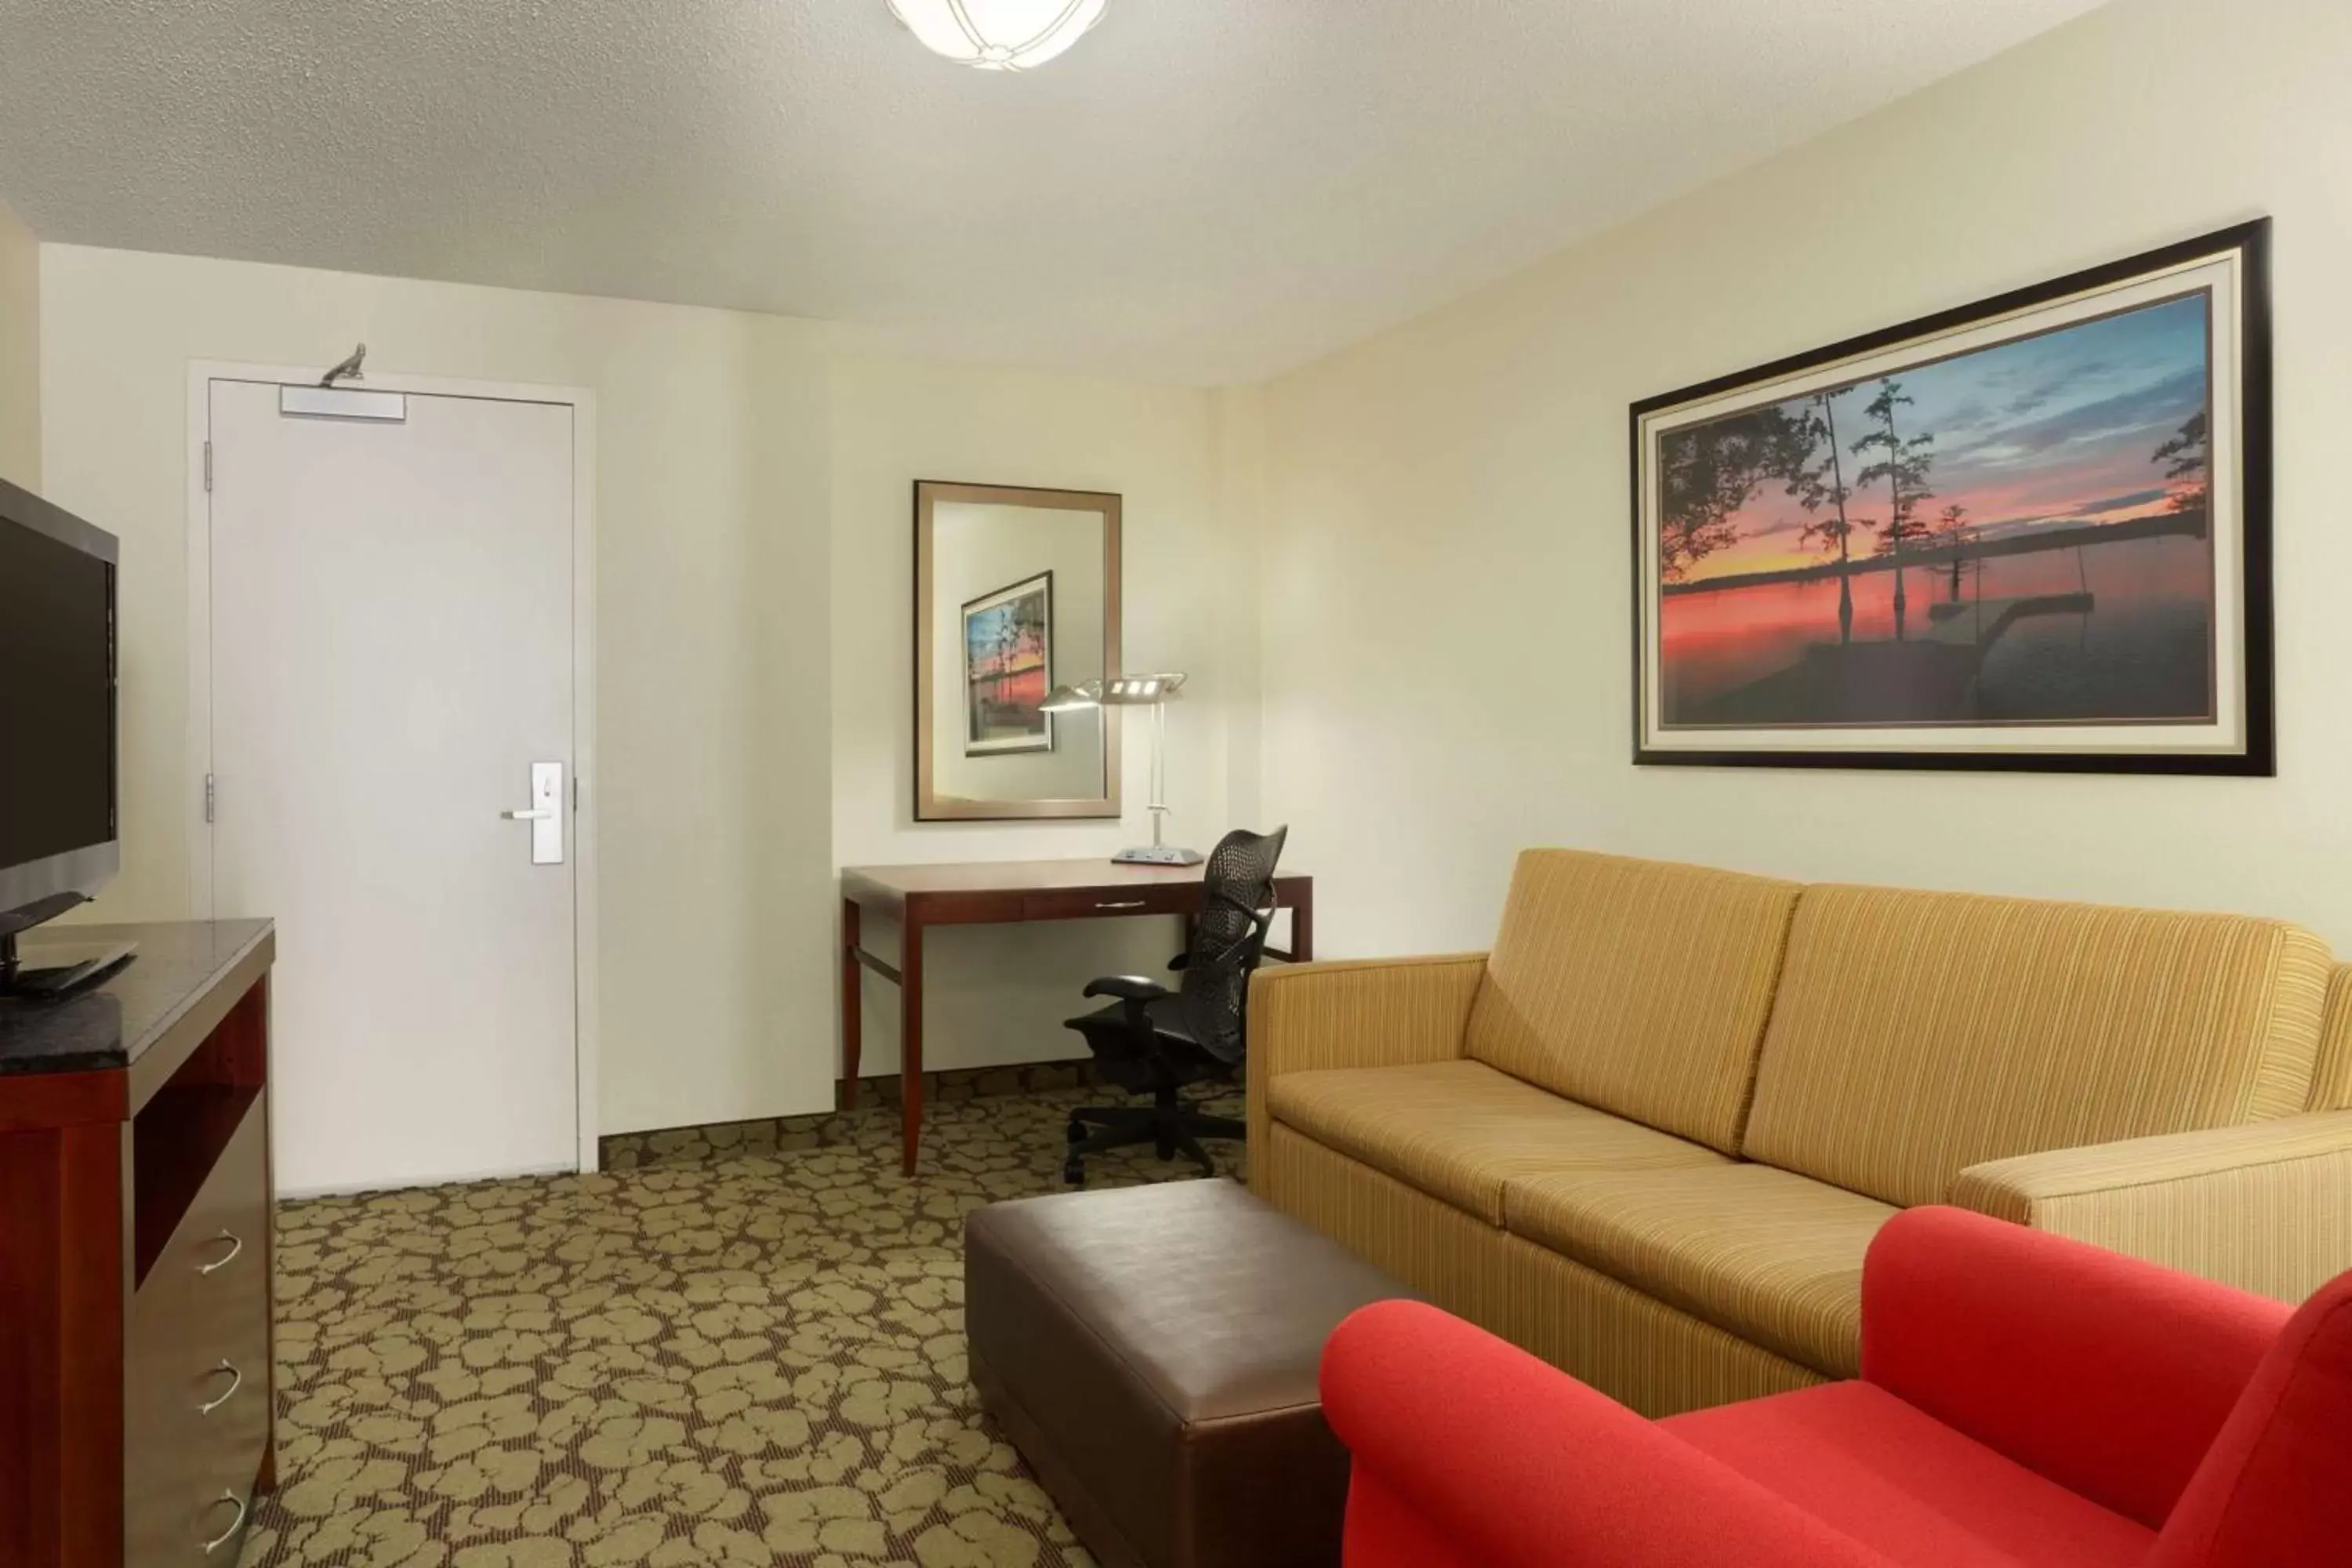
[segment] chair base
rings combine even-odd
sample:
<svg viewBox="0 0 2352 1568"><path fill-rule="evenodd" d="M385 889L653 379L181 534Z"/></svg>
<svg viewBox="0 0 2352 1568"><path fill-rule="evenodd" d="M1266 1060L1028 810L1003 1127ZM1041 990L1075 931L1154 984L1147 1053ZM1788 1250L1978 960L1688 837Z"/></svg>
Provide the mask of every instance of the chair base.
<svg viewBox="0 0 2352 1568"><path fill-rule="evenodd" d="M1084 1185L1086 1156L1149 1142L1162 1161L1182 1155L1197 1164L1205 1177L1217 1175L1216 1164L1201 1142L1202 1138L1244 1140L1246 1124L1237 1119L1209 1114L1188 1104L1172 1089L1160 1091L1150 1106L1078 1108L1070 1113L1066 1131L1068 1146L1064 1171L1065 1183L1073 1186Z"/></svg>

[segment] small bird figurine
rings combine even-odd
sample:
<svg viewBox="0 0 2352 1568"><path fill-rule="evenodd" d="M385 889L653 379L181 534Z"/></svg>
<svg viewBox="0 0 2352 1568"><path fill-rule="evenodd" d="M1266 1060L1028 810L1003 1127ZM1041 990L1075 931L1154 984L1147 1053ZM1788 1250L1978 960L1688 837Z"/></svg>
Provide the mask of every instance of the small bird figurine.
<svg viewBox="0 0 2352 1568"><path fill-rule="evenodd" d="M368 351L365 343L362 342L348 357L325 373L318 384L322 387L332 387L340 380L364 380L362 365Z"/></svg>

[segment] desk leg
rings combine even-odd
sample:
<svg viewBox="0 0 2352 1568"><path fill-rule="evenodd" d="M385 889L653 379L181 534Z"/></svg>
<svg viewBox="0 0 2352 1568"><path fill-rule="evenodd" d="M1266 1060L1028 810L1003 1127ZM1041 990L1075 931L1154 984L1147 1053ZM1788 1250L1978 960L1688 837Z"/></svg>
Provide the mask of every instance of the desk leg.
<svg viewBox="0 0 2352 1568"><path fill-rule="evenodd" d="M842 1035L845 1083L842 1099L843 1109L856 1109L859 1085L862 1042L862 975L859 956L862 914L860 905L853 899L844 898L842 914L843 963L842 967Z"/></svg>
<svg viewBox="0 0 2352 1568"><path fill-rule="evenodd" d="M1314 954L1313 944L1313 891L1310 884L1299 889L1293 906L1293 930L1291 944L1292 962L1301 963L1312 962Z"/></svg>
<svg viewBox="0 0 2352 1568"><path fill-rule="evenodd" d="M911 1177L917 1170L923 1099L922 1033L923 1020L923 928L915 900L908 899L903 921L900 971L902 1060L901 1065L901 1092L903 1146L902 1173Z"/></svg>

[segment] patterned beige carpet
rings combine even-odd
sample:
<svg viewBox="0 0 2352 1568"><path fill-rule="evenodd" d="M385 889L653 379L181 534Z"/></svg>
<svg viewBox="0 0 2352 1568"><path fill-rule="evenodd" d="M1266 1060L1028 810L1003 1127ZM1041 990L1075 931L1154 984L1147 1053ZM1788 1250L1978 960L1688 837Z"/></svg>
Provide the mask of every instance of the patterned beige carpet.
<svg viewBox="0 0 2352 1568"><path fill-rule="evenodd" d="M696 1564L1037 1568L1091 1563L1015 1456L979 1415L966 1374L961 1322L961 1220L970 1209L1000 1199L1059 1190L1063 1114L1102 1091L1064 1090L945 1103L928 1120L923 1175L898 1176L895 1112L837 1118L812 1149L676 1137L649 1140L637 1168L286 1205L278 1222L280 1489L258 1508L242 1568L684 1568ZM1190 1174L1145 1152L1093 1161L1091 1186Z"/></svg>

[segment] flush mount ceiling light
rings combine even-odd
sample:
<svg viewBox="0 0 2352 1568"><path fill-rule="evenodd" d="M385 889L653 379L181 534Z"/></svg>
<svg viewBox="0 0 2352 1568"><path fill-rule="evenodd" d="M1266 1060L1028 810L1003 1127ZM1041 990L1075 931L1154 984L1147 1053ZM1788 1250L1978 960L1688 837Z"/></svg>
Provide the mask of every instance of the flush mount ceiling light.
<svg viewBox="0 0 2352 1568"><path fill-rule="evenodd" d="M887 0L892 12L925 46L943 57L985 70L1024 70L1044 63L1066 51L1100 16L1108 0Z"/></svg>

